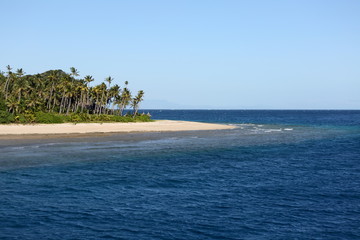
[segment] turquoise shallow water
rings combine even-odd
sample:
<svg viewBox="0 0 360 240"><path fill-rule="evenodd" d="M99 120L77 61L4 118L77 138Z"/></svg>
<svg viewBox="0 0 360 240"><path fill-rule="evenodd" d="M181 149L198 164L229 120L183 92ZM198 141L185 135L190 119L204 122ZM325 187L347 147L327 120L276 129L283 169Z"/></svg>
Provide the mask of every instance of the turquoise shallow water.
<svg viewBox="0 0 360 240"><path fill-rule="evenodd" d="M175 133L134 134L130 136L110 136L87 139L43 140L31 144L27 142L6 144L2 142L0 157L0 239L360 239L360 111L161 111L151 111L154 118L188 120L234 124L239 128L233 130Z"/></svg>

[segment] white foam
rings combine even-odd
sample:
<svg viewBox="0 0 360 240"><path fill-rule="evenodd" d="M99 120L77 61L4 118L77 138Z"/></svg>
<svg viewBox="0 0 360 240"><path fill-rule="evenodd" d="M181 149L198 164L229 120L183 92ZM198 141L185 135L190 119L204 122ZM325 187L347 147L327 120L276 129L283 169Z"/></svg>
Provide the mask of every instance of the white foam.
<svg viewBox="0 0 360 240"><path fill-rule="evenodd" d="M272 132L280 132L283 130L281 129L271 129L263 131L268 133Z"/></svg>
<svg viewBox="0 0 360 240"><path fill-rule="evenodd" d="M10 149L15 150L25 149L25 147L23 146L19 147L13 147Z"/></svg>

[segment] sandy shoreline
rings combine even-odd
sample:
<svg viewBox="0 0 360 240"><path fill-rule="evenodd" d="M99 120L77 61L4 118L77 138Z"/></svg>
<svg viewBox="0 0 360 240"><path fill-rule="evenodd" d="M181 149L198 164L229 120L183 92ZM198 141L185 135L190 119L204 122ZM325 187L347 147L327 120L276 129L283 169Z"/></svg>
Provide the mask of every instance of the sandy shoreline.
<svg viewBox="0 0 360 240"><path fill-rule="evenodd" d="M68 134L83 134L106 133L120 133L143 132L162 132L185 131L217 130L230 129L236 128L229 125L182 121L162 120L158 120L153 122L121 123L81 123L75 124L71 123L57 124L45 124L23 125L18 124L0 125L0 137L39 135Z"/></svg>

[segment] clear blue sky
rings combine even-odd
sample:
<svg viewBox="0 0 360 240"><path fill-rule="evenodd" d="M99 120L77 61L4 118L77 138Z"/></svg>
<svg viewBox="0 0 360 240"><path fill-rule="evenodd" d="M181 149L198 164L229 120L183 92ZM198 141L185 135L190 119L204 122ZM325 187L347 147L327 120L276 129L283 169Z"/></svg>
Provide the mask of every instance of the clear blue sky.
<svg viewBox="0 0 360 240"><path fill-rule="evenodd" d="M57 1L1 0L0 70L5 71L5 66L9 64L15 68L23 68L26 73L36 73L51 69L68 69L73 66L77 68L82 76L93 75L99 82L110 75L120 84L127 80L134 91L142 88L145 92L144 107L174 108L309 109L360 109L360 0L219 0L215 1L207 0L137 0Z"/></svg>

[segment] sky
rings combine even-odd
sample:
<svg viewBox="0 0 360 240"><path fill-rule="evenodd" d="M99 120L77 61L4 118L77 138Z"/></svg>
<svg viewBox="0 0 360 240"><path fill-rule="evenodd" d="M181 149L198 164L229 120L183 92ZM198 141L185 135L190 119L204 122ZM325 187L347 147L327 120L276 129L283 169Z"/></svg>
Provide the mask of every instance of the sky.
<svg viewBox="0 0 360 240"><path fill-rule="evenodd" d="M176 0L51 0L0 0L0 70L5 71L7 65L24 70L28 74L40 73L52 69L62 69L69 72L70 67L78 68L81 77L92 75L98 84L108 76L112 76L121 87L126 80L134 93L141 89L146 92L142 108L185 109L360 109L360 0Z"/></svg>

